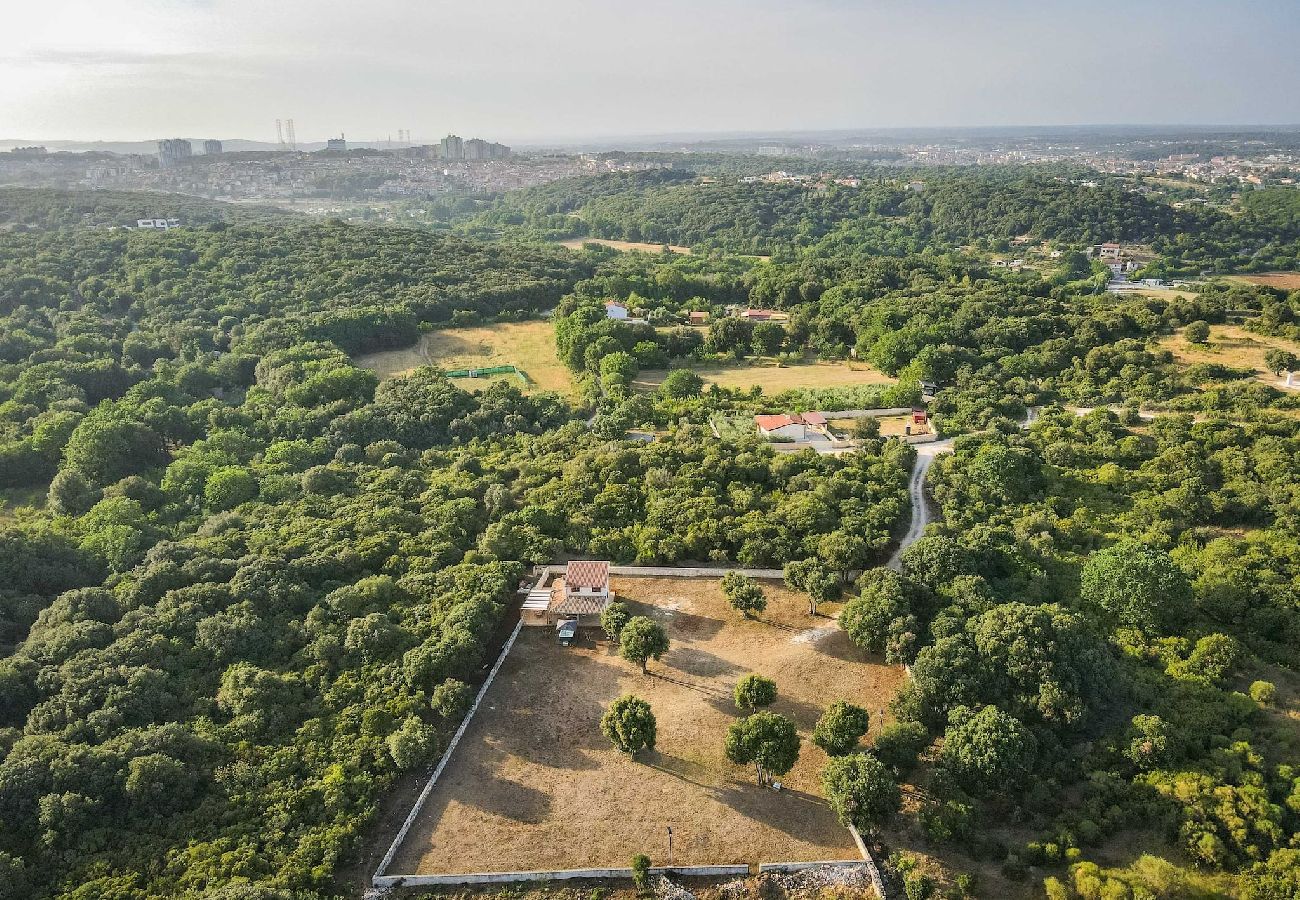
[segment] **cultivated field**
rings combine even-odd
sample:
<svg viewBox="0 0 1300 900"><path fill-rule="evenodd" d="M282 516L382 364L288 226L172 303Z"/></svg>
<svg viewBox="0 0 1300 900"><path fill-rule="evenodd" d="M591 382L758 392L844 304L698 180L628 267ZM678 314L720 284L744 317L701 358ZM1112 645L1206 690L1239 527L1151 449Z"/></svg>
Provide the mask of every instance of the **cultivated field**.
<svg viewBox="0 0 1300 900"><path fill-rule="evenodd" d="M692 253L691 248L678 245L668 245L643 242L634 242L592 238L578 238L558 242L560 246L575 250L582 250L584 244L593 243L621 251L636 251L659 254L666 245L671 252L688 255Z"/></svg>
<svg viewBox="0 0 1300 900"><path fill-rule="evenodd" d="M519 323L504 323L475 327L436 330L425 334L413 347L358 356L355 360L357 365L374 370L382 380L402 374L423 365L436 365L444 369L456 369L512 365L523 369L538 389L568 393L574 388L569 373L556 357L552 325L548 322L532 321ZM490 379L458 379L457 383L468 389L485 386ZM497 376L519 383L516 375Z"/></svg>
<svg viewBox="0 0 1300 900"><path fill-rule="evenodd" d="M1275 272L1250 275L1229 276L1229 280L1242 282L1287 290L1295 290L1300 289L1300 272Z"/></svg>
<svg viewBox="0 0 1300 900"><path fill-rule="evenodd" d="M863 661L829 617L809 618L805 598L774 583L764 583L770 602L762 621L746 621L725 605L717 579L614 578L612 587L640 613L651 615L667 628L673 647L645 676L593 632L575 648L560 648L547 628L525 628L389 872L409 874L625 866L635 853L646 852L656 864L667 863L666 828L673 827L676 865L858 858L853 841L821 797L818 775L826 758L808 739L823 706L844 697L871 709L875 722L902 678L901 669ZM724 732L737 715L730 695L737 679L752 670L776 679L780 696L773 709L796 720L805 739L800 759L780 792L755 785L752 770L729 764L723 753ZM605 705L626 692L649 700L658 720L658 747L631 760L614 750L598 728ZM825 604L822 612L833 616L837 605Z"/></svg>
<svg viewBox="0 0 1300 900"><path fill-rule="evenodd" d="M748 389L759 385L768 395L799 388L826 388L896 383L895 379L862 363L852 362L822 362L818 361L782 366L745 362L726 365L703 365L690 367L709 384L716 384L722 387ZM644 390L652 390L658 387L668 374L668 370L646 370L639 373L633 383L634 387Z"/></svg>
<svg viewBox="0 0 1300 900"><path fill-rule="evenodd" d="M1210 330L1210 339L1206 345L1196 345L1189 343L1181 332L1163 339L1160 344L1171 351L1178 362L1187 365L1203 363L1215 363L1232 367L1253 369L1257 380L1276 386L1280 383L1275 374L1266 370L1264 362L1264 354L1270 347L1276 347L1300 354L1300 344L1279 338L1259 335L1238 326L1226 325L1213 325Z"/></svg>

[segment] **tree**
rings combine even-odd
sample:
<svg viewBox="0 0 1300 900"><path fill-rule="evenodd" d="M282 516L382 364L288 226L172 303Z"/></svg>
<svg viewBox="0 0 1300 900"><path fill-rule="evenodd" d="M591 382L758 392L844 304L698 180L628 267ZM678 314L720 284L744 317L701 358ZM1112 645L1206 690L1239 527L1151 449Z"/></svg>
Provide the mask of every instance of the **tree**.
<svg viewBox="0 0 1300 900"><path fill-rule="evenodd" d="M431 761L437 748L437 736L435 731L424 723L416 716L408 716L397 730L388 736L387 745L394 763L399 770L408 770L423 763Z"/></svg>
<svg viewBox="0 0 1300 900"><path fill-rule="evenodd" d="M1037 744L1032 734L1019 720L989 704L978 711L968 707L958 707L949 714L949 726L945 733L941 761L963 787L976 792L1004 788L1017 779L1024 779L1031 767L1037 751Z"/></svg>
<svg viewBox="0 0 1300 900"><path fill-rule="evenodd" d="M915 646L921 630L917 597L920 592L909 580L888 568L871 569L862 576L860 595L848 601L840 611L839 624L854 644L869 653L885 655L888 662L910 662L915 654Z"/></svg>
<svg viewBox="0 0 1300 900"><path fill-rule="evenodd" d="M1129 730L1129 742L1123 753L1139 770L1146 771L1165 767L1172 761L1172 755L1170 745L1170 727L1161 717L1152 715L1139 715L1132 718Z"/></svg>
<svg viewBox="0 0 1300 900"><path fill-rule="evenodd" d="M754 613L760 613L766 609L767 602L765 594L755 580L734 571L723 576L721 586L724 594L730 606L743 614L745 618L752 618Z"/></svg>
<svg viewBox="0 0 1300 900"><path fill-rule="evenodd" d="M661 386L661 391L669 398L682 399L699 395L704 385L703 379L696 373L688 369L676 369L669 372Z"/></svg>
<svg viewBox="0 0 1300 900"><path fill-rule="evenodd" d="M632 756L643 749L654 750L656 737L656 720L649 703L632 695L625 695L612 702L600 721L601 730L617 749Z"/></svg>
<svg viewBox="0 0 1300 900"><path fill-rule="evenodd" d="M830 756L845 756L857 748L859 740L869 731L870 717L867 710L843 700L838 700L830 705L817 722L812 735L812 742Z"/></svg>
<svg viewBox="0 0 1300 900"><path fill-rule="evenodd" d="M777 694L777 689L774 681L759 675L751 673L741 678L736 685L733 692L733 698L737 707L744 712L750 712L759 708L769 706L775 701Z"/></svg>
<svg viewBox="0 0 1300 900"><path fill-rule="evenodd" d="M860 440L866 440L878 438L881 432L881 423L878 418L871 416L857 418L854 422L853 431L854 437Z"/></svg>
<svg viewBox="0 0 1300 900"><path fill-rule="evenodd" d="M833 601L841 592L841 580L815 557L786 563L783 570L784 583L791 589L804 592L809 597L809 615L816 615L819 603Z"/></svg>
<svg viewBox="0 0 1300 900"><path fill-rule="evenodd" d="M1081 577L1080 596L1083 601L1103 611L1118 625L1139 629L1147 634L1170 633L1185 621L1191 606L1191 588L1187 578L1167 554L1136 541L1123 541L1110 547L1093 553L1084 564Z"/></svg>
<svg viewBox="0 0 1300 900"><path fill-rule="evenodd" d="M162 464L166 461L166 451L162 439L153 429L142 423L124 418L109 411L102 413L98 410L81 421L72 433L64 450L64 458L68 467L78 470L94 485L108 485L125 477Z"/></svg>
<svg viewBox="0 0 1300 900"><path fill-rule="evenodd" d="M78 470L66 469L57 474L51 482L47 497L47 503L50 511L57 515L79 516L85 513L99 500L100 494Z"/></svg>
<svg viewBox="0 0 1300 900"><path fill-rule="evenodd" d="M898 721L890 724L881 729L873 743L873 753L885 764L899 773L905 773L914 767L920 754L930 744L930 736L925 727L918 722L910 721Z"/></svg>
<svg viewBox="0 0 1300 900"><path fill-rule="evenodd" d="M204 499L206 507L215 511L229 510L256 497L258 490L258 482L252 473L242 467L233 466L216 469L209 477L204 488Z"/></svg>
<svg viewBox="0 0 1300 900"><path fill-rule="evenodd" d="M752 334L752 342L755 353L760 356L774 356L779 352L785 340L786 334L782 324L775 322L760 322L754 326Z"/></svg>
<svg viewBox="0 0 1300 900"><path fill-rule="evenodd" d="M669 640L663 627L647 617L635 616L626 623L620 632L620 652L624 659L639 665L644 674L647 670L647 664L650 659L658 660L669 648Z"/></svg>
<svg viewBox="0 0 1300 900"><path fill-rule="evenodd" d="M854 753L849 755L833 757L828 761L822 773L822 787L830 804L844 826L852 826L864 831L872 831L885 822L901 808L901 790L884 763L868 753Z"/></svg>
<svg viewBox="0 0 1300 900"><path fill-rule="evenodd" d="M1210 333L1210 328L1208 323L1203 320L1197 320L1192 322L1185 327L1184 334L1188 342L1195 344L1204 344L1208 341Z"/></svg>
<svg viewBox="0 0 1300 900"><path fill-rule="evenodd" d="M464 717L473 701L473 692L470 686L459 680L452 678L447 678L435 688L430 700L431 709L446 721L457 721Z"/></svg>
<svg viewBox="0 0 1300 900"><path fill-rule="evenodd" d="M771 783L772 777L788 773L798 759L801 740L794 722L785 717L765 710L734 722L729 728L725 740L725 752L728 759L738 765L754 765L759 784Z"/></svg>
<svg viewBox="0 0 1300 900"><path fill-rule="evenodd" d="M621 632L632 617L630 609L627 604L615 599L602 611L600 619L601 625L609 640L616 642L620 640Z"/></svg>
<svg viewBox="0 0 1300 900"><path fill-rule="evenodd" d="M1280 375L1284 372L1293 372L1300 368L1300 360L1295 353L1279 348L1269 348L1265 351L1264 358L1266 368L1275 375Z"/></svg>

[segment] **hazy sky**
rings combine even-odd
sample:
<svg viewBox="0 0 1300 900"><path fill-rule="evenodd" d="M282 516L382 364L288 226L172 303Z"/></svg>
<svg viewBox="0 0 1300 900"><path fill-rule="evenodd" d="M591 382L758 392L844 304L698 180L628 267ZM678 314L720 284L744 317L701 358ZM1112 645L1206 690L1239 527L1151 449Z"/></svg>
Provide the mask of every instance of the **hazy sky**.
<svg viewBox="0 0 1300 900"><path fill-rule="evenodd" d="M648 133L947 125L1150 123L1300 123L1300 0L1129 0L1120 4L1056 0L328 0L0 0L0 138L129 140L167 136L274 139L274 119L294 117L299 141L343 133L367 141L408 127L418 141L451 131L510 141Z"/></svg>

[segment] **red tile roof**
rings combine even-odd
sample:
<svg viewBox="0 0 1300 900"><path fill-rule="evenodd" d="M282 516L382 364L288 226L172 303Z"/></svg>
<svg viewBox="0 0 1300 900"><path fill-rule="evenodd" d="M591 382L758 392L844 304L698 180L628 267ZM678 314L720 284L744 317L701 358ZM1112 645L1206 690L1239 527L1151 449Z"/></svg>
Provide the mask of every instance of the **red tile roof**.
<svg viewBox="0 0 1300 900"><path fill-rule="evenodd" d="M765 431L769 431L791 425L804 425L823 426L827 423L825 417L819 412L807 412L802 414L760 415L755 417L755 421L758 427Z"/></svg>
<svg viewBox="0 0 1300 900"><path fill-rule="evenodd" d="M572 589L585 588L607 590L609 581L609 561L573 561L568 563L565 578L566 587Z"/></svg>

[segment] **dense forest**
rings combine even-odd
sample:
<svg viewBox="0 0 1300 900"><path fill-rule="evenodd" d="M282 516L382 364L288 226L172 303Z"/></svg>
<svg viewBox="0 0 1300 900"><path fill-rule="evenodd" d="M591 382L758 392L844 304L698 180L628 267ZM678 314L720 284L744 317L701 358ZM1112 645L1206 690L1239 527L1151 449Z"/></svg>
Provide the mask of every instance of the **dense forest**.
<svg viewBox="0 0 1300 900"><path fill-rule="evenodd" d="M560 181L506 196L471 222L470 233L487 234L509 229L541 238L591 237L672 244L761 255L801 249L815 256L868 258L950 250L971 245L1005 248L1009 240L1020 236L1078 246L1109 242L1149 243L1159 257L1152 276L1294 268L1300 255L1300 231L1293 189L1266 189L1245 193L1240 215L1192 204L1176 204L1126 182L1073 168L984 167L973 169L926 169L903 178L893 169L866 174L861 186L807 182L744 182L732 177L697 179L688 171L664 170ZM922 179L917 190L909 179Z"/></svg>
<svg viewBox="0 0 1300 900"><path fill-rule="evenodd" d="M1216 280L1160 295L1104 292L1105 276L1072 252L1051 272L998 270L980 253L1026 233L1072 250L1106 239L1149 243L1166 271L1293 266L1300 236L1295 193L1247 192L1236 214L1172 204L1086 172L1013 169L881 175L860 187L748 184L668 170L561 182L509 195L450 235L403 229L226 216L221 204L168 233L101 229L154 199L43 191L0 193L0 220L30 226L0 232L0 492L0 632L0 898L334 898L356 893L346 874L370 851L378 807L402 775L429 769L455 729L504 625L525 567L577 555L662 565L702 561L834 573L826 592L848 598L840 623L864 656L912 667L887 728L868 750L881 772L920 799L915 808L860 823L886 846L924 850L952 870L920 872L901 855L890 866L909 896L989 896L1014 883L1055 898L1203 896L1274 900L1300 891L1300 738L1292 715L1300 687L1300 396L1234 365L1179 361L1165 341L1199 323L1283 341L1300 333L1300 292ZM760 412L920 404L922 381L938 386L928 411L956 445L932 467L928 487L942 519L904 553L900 572L879 568L908 524L912 446L868 434L847 454L790 453L715 423ZM556 355L577 384L569 397L502 382L467 392L431 364L382 380L354 356L411 345L427 330L527 320L550 314ZM694 368L855 359L889 376L890 384L766 393L706 384ZM695 256L565 250L536 240L574 234L693 244ZM779 309L786 320L753 323L727 313L735 305ZM623 302L644 322L609 319L609 300ZM637 387L640 371L668 369L660 387ZM1115 854L1138 831L1147 856Z"/></svg>
<svg viewBox="0 0 1300 900"><path fill-rule="evenodd" d="M219 223L246 223L280 221L292 218L293 214L269 205L230 204L176 194L99 190L93 191L63 190L51 188L0 188L0 226L18 230L38 230L78 226L91 227L135 227L139 219L178 218L185 227Z"/></svg>

